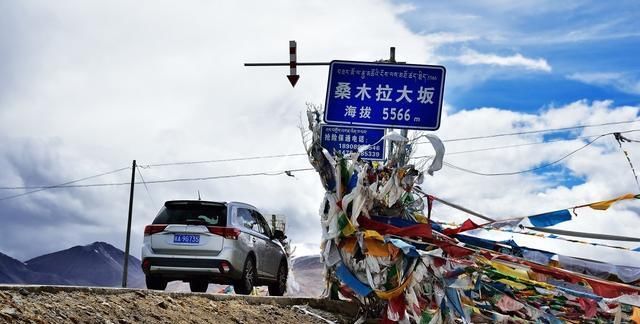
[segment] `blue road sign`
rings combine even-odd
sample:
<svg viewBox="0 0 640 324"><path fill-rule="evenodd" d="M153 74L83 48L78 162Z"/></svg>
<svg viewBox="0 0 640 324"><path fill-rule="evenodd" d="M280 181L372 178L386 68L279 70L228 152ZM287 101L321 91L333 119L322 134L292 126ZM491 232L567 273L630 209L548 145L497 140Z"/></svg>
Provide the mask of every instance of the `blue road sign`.
<svg viewBox="0 0 640 324"><path fill-rule="evenodd" d="M361 154L361 158L365 160L384 160L385 142L380 140L385 134L385 130L380 128L351 127L347 126L325 125L321 125L321 145L331 153L335 151L343 154L347 154L352 152L357 151L358 147L366 145L372 145L372 147Z"/></svg>
<svg viewBox="0 0 640 324"><path fill-rule="evenodd" d="M324 122L332 124L344 124L396 128L431 130L438 130L440 123L446 69L442 66L377 63L342 61L332 61L330 67L324 117Z"/></svg>

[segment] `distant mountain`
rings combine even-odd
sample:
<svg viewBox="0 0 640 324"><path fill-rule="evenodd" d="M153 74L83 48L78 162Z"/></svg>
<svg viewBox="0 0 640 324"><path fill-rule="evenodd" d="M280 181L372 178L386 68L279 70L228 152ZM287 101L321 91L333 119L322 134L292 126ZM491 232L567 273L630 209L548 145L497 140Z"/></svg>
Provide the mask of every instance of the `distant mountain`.
<svg viewBox="0 0 640 324"><path fill-rule="evenodd" d="M320 255L308 255L304 256L296 257L291 260L293 271L314 270L318 270L322 271L323 265L320 259Z"/></svg>
<svg viewBox="0 0 640 324"><path fill-rule="evenodd" d="M318 297L323 293L325 286L323 275L324 266L320 261L320 255L309 255L294 258L291 260L292 270L289 278L288 295L295 296Z"/></svg>
<svg viewBox="0 0 640 324"><path fill-rule="evenodd" d="M25 264L4 254L0 253L0 283L11 284L50 284L63 285L70 284L68 281L56 275L45 273L41 273L30 270Z"/></svg>
<svg viewBox="0 0 640 324"><path fill-rule="evenodd" d="M23 283L25 274L30 271L25 267L23 263L4 254L0 253L0 282L7 283Z"/></svg>
<svg viewBox="0 0 640 324"><path fill-rule="evenodd" d="M37 257L23 263L6 255L0 253L0 284L31 284L117 287L121 286L124 252L105 242L96 242L85 246L76 246L68 249ZM291 262L292 266L288 296L320 296L324 289L324 283L321 279L324 267L318 254L293 258ZM141 269L141 261L131 255L129 259L128 286L135 288L146 288L144 274ZM188 284L180 282L172 282L166 290L173 291L189 291ZM209 292L220 292L226 285L212 285L209 286Z"/></svg>
<svg viewBox="0 0 640 324"><path fill-rule="evenodd" d="M101 242L96 242L88 245L75 247L34 258L25 262L25 266L30 270L37 273L45 273L55 275L65 279L71 285L87 286L120 287L122 280L122 273L124 258L124 252L107 243ZM145 288L144 274L141 269L141 261L129 255L128 270L128 287L134 287Z"/></svg>

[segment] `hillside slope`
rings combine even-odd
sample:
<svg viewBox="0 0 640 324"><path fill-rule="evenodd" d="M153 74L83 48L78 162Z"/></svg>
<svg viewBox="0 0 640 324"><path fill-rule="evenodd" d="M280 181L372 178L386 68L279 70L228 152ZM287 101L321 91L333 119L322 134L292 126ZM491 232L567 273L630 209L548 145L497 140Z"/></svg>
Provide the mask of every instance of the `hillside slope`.
<svg viewBox="0 0 640 324"><path fill-rule="evenodd" d="M4 254L0 253L0 283L17 284L44 284L63 285L70 284L70 282L56 275L47 273L41 273L31 270L23 263Z"/></svg>
<svg viewBox="0 0 640 324"><path fill-rule="evenodd" d="M35 272L52 274L66 279L70 284L84 286L119 287L122 282L122 273L124 258L124 252L107 243L101 242L97 242L84 246L77 246L64 250L34 258L25 262L27 268ZM141 261L129 255L128 276L128 287L145 288L144 275L141 269Z"/></svg>

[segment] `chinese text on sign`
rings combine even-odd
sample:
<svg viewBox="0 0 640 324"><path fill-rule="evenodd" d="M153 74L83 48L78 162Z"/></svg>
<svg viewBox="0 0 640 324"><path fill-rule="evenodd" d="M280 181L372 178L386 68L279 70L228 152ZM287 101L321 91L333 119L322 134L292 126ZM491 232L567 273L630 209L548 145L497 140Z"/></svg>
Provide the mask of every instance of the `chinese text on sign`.
<svg viewBox="0 0 640 324"><path fill-rule="evenodd" d="M380 127L435 130L439 128L443 95L445 72L445 68L441 66L375 63L340 61L331 61L324 117L325 122L333 124L347 124L376 126Z"/></svg>
<svg viewBox="0 0 640 324"><path fill-rule="evenodd" d="M331 153L338 152L344 155L358 150L358 146L371 145L369 149L363 152L360 157L365 160L384 160L385 141L379 141L385 134L385 130L377 128L354 127L350 127L330 125L322 125L321 132L321 145Z"/></svg>

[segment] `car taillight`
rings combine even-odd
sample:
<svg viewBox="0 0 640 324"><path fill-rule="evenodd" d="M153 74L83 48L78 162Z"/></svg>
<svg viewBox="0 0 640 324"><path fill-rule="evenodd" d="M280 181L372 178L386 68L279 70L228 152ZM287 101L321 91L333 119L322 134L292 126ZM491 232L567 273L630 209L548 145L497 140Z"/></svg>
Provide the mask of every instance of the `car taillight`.
<svg viewBox="0 0 640 324"><path fill-rule="evenodd" d="M148 271L150 268L151 263L149 259L145 259L144 261L143 259L142 266L143 270L144 270Z"/></svg>
<svg viewBox="0 0 640 324"><path fill-rule="evenodd" d="M221 270L222 273L226 273L229 272L230 268L230 264L226 261L222 261L220 265Z"/></svg>
<svg viewBox="0 0 640 324"><path fill-rule="evenodd" d="M147 225L144 230L144 236L146 236L150 235L164 231L167 226L166 224L155 224L153 225Z"/></svg>
<svg viewBox="0 0 640 324"><path fill-rule="evenodd" d="M232 239L236 240L240 234L241 233L239 229L226 227L209 226L208 229L210 233L222 236L228 239Z"/></svg>

